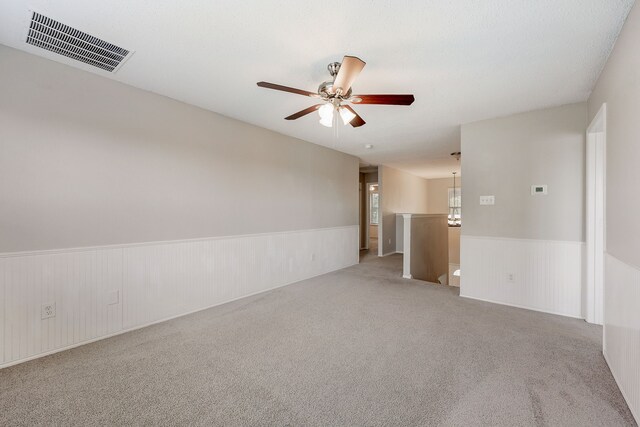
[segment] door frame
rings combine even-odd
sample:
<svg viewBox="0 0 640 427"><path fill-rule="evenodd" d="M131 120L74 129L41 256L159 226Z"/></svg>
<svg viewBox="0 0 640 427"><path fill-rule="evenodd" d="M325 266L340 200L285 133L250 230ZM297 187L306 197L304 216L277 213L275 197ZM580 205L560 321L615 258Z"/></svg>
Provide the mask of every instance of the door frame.
<svg viewBox="0 0 640 427"><path fill-rule="evenodd" d="M604 262L606 250L606 102L600 108L587 129L586 136L586 198L585 202L586 212L586 238L585 291L583 297L583 314L587 322L603 325L604 313Z"/></svg>
<svg viewBox="0 0 640 427"><path fill-rule="evenodd" d="M379 206L378 219L378 245L380 245L380 227L379 229L380 221L380 190L379 181L375 181L371 182L365 182L366 190L366 250L370 249L370 229L371 225L370 220L371 209L370 186L375 184L378 188L378 202Z"/></svg>
<svg viewBox="0 0 640 427"><path fill-rule="evenodd" d="M358 243L359 251L366 250L368 249L368 239L366 225L366 207L367 203L366 199L367 195L366 190L366 182L364 181L364 177L362 177L362 181L359 180L359 197L358 201L359 211L359 241ZM364 233L364 245L361 244L363 240L362 236ZM364 206L364 212L363 212L363 204ZM363 175L362 173L359 174Z"/></svg>

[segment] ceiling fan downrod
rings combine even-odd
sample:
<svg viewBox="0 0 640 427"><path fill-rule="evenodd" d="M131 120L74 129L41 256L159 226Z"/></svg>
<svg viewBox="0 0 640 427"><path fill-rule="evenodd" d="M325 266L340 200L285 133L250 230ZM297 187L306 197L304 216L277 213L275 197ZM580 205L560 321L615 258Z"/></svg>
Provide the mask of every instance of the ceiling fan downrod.
<svg viewBox="0 0 640 427"><path fill-rule="evenodd" d="M335 78L340 70L341 64L340 62L333 62L329 64L328 64L327 68L332 78L335 80Z"/></svg>

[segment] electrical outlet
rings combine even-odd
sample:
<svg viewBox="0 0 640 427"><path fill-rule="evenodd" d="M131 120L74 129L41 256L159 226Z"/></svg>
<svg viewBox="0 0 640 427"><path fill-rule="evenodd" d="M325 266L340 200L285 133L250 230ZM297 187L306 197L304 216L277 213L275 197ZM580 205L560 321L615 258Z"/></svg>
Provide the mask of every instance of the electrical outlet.
<svg viewBox="0 0 640 427"><path fill-rule="evenodd" d="M314 261L315 259L315 253L311 253L310 258L311 261Z"/></svg>
<svg viewBox="0 0 640 427"><path fill-rule="evenodd" d="M390 246L391 242L391 238L388 239L388 243Z"/></svg>
<svg viewBox="0 0 640 427"><path fill-rule="evenodd" d="M43 304L41 307L41 319L44 319L43 320L48 318L55 317L56 311L55 303L46 303L48 304Z"/></svg>
<svg viewBox="0 0 640 427"><path fill-rule="evenodd" d="M515 281L515 277L513 273L508 273L507 276L507 281L511 283L514 283Z"/></svg>

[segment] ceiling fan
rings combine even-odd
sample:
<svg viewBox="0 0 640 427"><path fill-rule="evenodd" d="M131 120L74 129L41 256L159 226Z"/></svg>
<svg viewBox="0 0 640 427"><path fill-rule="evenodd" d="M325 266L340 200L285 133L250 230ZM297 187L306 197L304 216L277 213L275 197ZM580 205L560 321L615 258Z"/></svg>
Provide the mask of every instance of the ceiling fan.
<svg viewBox="0 0 640 427"><path fill-rule="evenodd" d="M284 120L294 120L309 114L317 110L320 116L320 124L332 128L336 116L334 112L339 114L344 124L350 123L354 127L360 127L366 123L348 103L355 104L400 105L411 105L415 99L413 95L395 94L352 95L352 85L366 64L365 62L355 56L344 56L342 63L336 62L330 63L327 68L333 80L321 83L316 93L262 81L257 83L258 86L266 88L288 92L319 99L322 102L288 116Z"/></svg>

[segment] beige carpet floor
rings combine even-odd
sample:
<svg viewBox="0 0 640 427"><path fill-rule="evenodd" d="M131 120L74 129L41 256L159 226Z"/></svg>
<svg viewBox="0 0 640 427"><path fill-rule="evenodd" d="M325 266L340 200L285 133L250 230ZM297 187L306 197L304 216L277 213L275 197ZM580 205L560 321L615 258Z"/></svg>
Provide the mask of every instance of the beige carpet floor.
<svg viewBox="0 0 640 427"><path fill-rule="evenodd" d="M363 425L524 426L528 425L601 426L635 425L633 419L601 354L601 328L582 321L460 298L455 289L400 278L401 257L392 256L383 258L368 258L357 266L9 368L0 371L0 425L265 425L330 426Z"/></svg>

